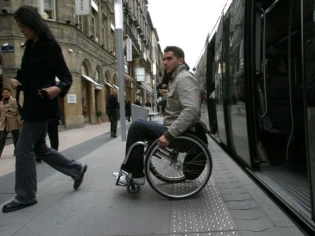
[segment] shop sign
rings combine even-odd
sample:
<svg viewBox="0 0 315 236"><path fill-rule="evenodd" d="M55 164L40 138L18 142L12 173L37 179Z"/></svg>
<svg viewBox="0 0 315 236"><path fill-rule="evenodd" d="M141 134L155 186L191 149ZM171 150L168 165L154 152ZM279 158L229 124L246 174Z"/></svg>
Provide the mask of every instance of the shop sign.
<svg viewBox="0 0 315 236"><path fill-rule="evenodd" d="M78 15L90 15L91 11L91 0L75 0L75 10L76 10L75 14Z"/></svg>
<svg viewBox="0 0 315 236"><path fill-rule="evenodd" d="M77 103L77 99L76 94L68 94L67 97L67 103Z"/></svg>
<svg viewBox="0 0 315 236"><path fill-rule="evenodd" d="M136 68L136 78L137 82L141 82L145 81L145 69L143 68Z"/></svg>

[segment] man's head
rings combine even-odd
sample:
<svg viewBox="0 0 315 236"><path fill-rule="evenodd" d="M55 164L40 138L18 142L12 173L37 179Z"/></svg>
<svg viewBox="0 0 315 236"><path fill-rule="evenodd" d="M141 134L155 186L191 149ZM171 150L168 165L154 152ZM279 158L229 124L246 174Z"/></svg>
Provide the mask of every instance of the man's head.
<svg viewBox="0 0 315 236"><path fill-rule="evenodd" d="M285 55L279 54L277 54L272 57L273 58L268 59L267 64L267 76L271 76L276 73L283 75L287 75L288 71L287 66L287 58Z"/></svg>
<svg viewBox="0 0 315 236"><path fill-rule="evenodd" d="M185 63L184 57L185 58L184 52L181 48L174 46L169 46L164 49L163 62L166 73L170 74L171 73L174 71L177 66Z"/></svg>
<svg viewBox="0 0 315 236"><path fill-rule="evenodd" d="M9 88L3 88L2 91L2 97L6 99L10 97L11 96L11 92Z"/></svg>
<svg viewBox="0 0 315 236"><path fill-rule="evenodd" d="M113 93L112 94L117 97L118 95L118 90L117 89L113 90Z"/></svg>

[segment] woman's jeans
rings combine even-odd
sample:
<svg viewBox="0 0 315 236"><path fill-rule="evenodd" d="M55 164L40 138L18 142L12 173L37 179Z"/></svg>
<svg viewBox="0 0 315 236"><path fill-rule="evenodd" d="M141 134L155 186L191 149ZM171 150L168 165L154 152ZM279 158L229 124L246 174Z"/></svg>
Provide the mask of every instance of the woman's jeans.
<svg viewBox="0 0 315 236"><path fill-rule="evenodd" d="M146 140L150 141L154 141L162 136L167 129L166 127L160 124L148 121L142 119L138 119L133 121L129 129L127 138L126 149L126 154L131 146L138 141L142 141ZM144 147L141 145L136 145L133 149L125 165L122 165L122 169L129 173L132 173L134 178L144 177L143 169L144 167Z"/></svg>
<svg viewBox="0 0 315 236"><path fill-rule="evenodd" d="M57 170L75 179L79 177L82 172L82 164L73 160L69 160L57 151L47 146L46 143L47 128L48 120L43 121L24 121L16 149L16 181L15 190L17 195L15 199L25 202L31 201L36 198L37 186L35 156L39 157L45 162Z"/></svg>

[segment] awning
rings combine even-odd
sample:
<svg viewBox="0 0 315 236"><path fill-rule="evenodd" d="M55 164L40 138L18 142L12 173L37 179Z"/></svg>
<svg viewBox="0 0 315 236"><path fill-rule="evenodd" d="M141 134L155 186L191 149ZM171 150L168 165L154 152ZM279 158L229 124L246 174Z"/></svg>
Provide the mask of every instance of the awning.
<svg viewBox="0 0 315 236"><path fill-rule="evenodd" d="M94 80L88 76L81 74L81 77L90 82L94 84L95 84L95 88L98 90L100 90L104 87L100 84L99 84Z"/></svg>
<svg viewBox="0 0 315 236"><path fill-rule="evenodd" d="M124 75L125 80L129 82L133 82L134 80L131 76L126 73Z"/></svg>
<svg viewBox="0 0 315 236"><path fill-rule="evenodd" d="M141 85L148 93L153 94L152 88L145 82L141 82Z"/></svg>
<svg viewBox="0 0 315 236"><path fill-rule="evenodd" d="M105 84L114 89L114 88L110 83L106 82L105 83Z"/></svg>

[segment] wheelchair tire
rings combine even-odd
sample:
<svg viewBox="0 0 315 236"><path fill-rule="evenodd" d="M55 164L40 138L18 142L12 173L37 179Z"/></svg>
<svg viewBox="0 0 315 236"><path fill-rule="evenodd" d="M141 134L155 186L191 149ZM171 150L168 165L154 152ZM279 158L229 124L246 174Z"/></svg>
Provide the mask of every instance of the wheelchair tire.
<svg viewBox="0 0 315 236"><path fill-rule="evenodd" d="M212 160L211 155L207 147L200 139L193 135L189 134L185 134L177 137L167 149L159 148L156 141L151 145L146 154L145 159L145 172L147 180L150 185L156 192L165 197L172 199L180 199L189 197L201 191L208 181L211 175L212 169Z"/></svg>

